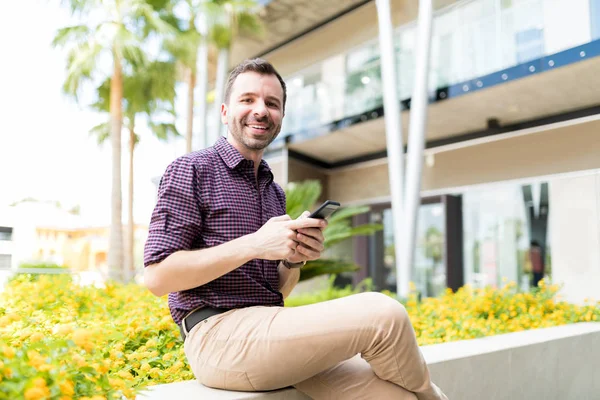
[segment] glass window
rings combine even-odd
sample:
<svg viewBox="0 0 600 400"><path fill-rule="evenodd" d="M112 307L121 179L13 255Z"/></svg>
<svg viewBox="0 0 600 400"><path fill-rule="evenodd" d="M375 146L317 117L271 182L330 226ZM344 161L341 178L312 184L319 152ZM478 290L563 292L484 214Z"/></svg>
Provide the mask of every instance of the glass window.
<svg viewBox="0 0 600 400"><path fill-rule="evenodd" d="M443 293L446 287L446 275L444 259L445 239L445 215L444 206L440 203L421 205L419 210L416 239L416 246L411 280L415 285L419 294L424 297L435 297ZM384 254L383 263L383 280L387 289L396 292L396 268L392 209L383 210L383 217L384 233L383 237L384 243L383 250Z"/></svg>
<svg viewBox="0 0 600 400"><path fill-rule="evenodd" d="M0 227L0 241L8 241L12 240L12 235L13 229L8 227Z"/></svg>
<svg viewBox="0 0 600 400"><path fill-rule="evenodd" d="M501 185L494 187L467 191L463 195L464 266L465 282L480 288L489 285L494 287L501 286L504 280L513 281L522 286L528 286L528 276L525 270L525 261L527 257L529 238L525 213L525 207L520 185Z"/></svg>
<svg viewBox="0 0 600 400"><path fill-rule="evenodd" d="M12 258L11 255L4 254L0 254L0 269L10 269L11 267Z"/></svg>

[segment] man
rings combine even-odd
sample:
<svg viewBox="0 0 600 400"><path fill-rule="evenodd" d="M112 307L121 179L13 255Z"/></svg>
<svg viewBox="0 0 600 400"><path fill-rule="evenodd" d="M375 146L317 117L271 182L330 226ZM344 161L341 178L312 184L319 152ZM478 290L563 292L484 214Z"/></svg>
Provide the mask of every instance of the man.
<svg viewBox="0 0 600 400"><path fill-rule="evenodd" d="M247 391L272 390L292 385L314 399L346 399L361 398L384 399L447 399L432 382L404 307L396 301L380 293L364 293L337 300L295 308L283 308L283 300L298 282L300 269L306 261L318 259L323 249L323 220L307 218L308 211L295 221L285 214L285 196L262 157L264 150L279 134L287 100L285 83L272 65L261 59L244 61L233 70L226 85L225 102L221 108L222 122L228 126L228 139L220 138L213 147L186 155L174 161L162 177L145 250L145 283L157 297L168 293L171 314L183 333L185 353L194 374L203 385L224 389Z"/></svg>

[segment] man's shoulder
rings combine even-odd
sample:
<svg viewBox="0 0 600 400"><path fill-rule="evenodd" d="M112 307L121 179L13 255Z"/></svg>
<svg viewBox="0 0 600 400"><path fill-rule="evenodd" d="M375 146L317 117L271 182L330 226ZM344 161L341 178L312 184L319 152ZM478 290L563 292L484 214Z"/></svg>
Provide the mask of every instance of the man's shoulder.
<svg viewBox="0 0 600 400"><path fill-rule="evenodd" d="M182 169L193 169L201 172L215 167L219 158L218 154L214 148L214 146L200 150L191 152L176 158L170 163L167 169L173 169L177 170Z"/></svg>

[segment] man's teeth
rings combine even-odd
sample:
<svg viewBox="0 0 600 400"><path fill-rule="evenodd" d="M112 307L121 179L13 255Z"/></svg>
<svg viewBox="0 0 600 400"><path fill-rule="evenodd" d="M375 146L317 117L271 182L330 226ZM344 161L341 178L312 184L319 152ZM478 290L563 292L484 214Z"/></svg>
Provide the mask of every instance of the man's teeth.
<svg viewBox="0 0 600 400"><path fill-rule="evenodd" d="M251 125L251 127L255 129L265 130L268 128L261 126L257 126Z"/></svg>

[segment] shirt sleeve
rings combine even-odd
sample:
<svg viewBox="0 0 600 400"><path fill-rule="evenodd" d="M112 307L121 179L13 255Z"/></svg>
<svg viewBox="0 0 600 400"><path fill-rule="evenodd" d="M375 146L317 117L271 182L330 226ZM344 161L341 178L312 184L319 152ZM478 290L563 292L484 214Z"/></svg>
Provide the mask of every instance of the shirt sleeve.
<svg viewBox="0 0 600 400"><path fill-rule="evenodd" d="M159 185L157 202L152 214L149 226L149 231L144 251L144 266L160 262L171 254L181 250L192 250L194 245L202 230L201 197L199 186L197 169L189 158L181 157L168 166L160 181Z"/></svg>

